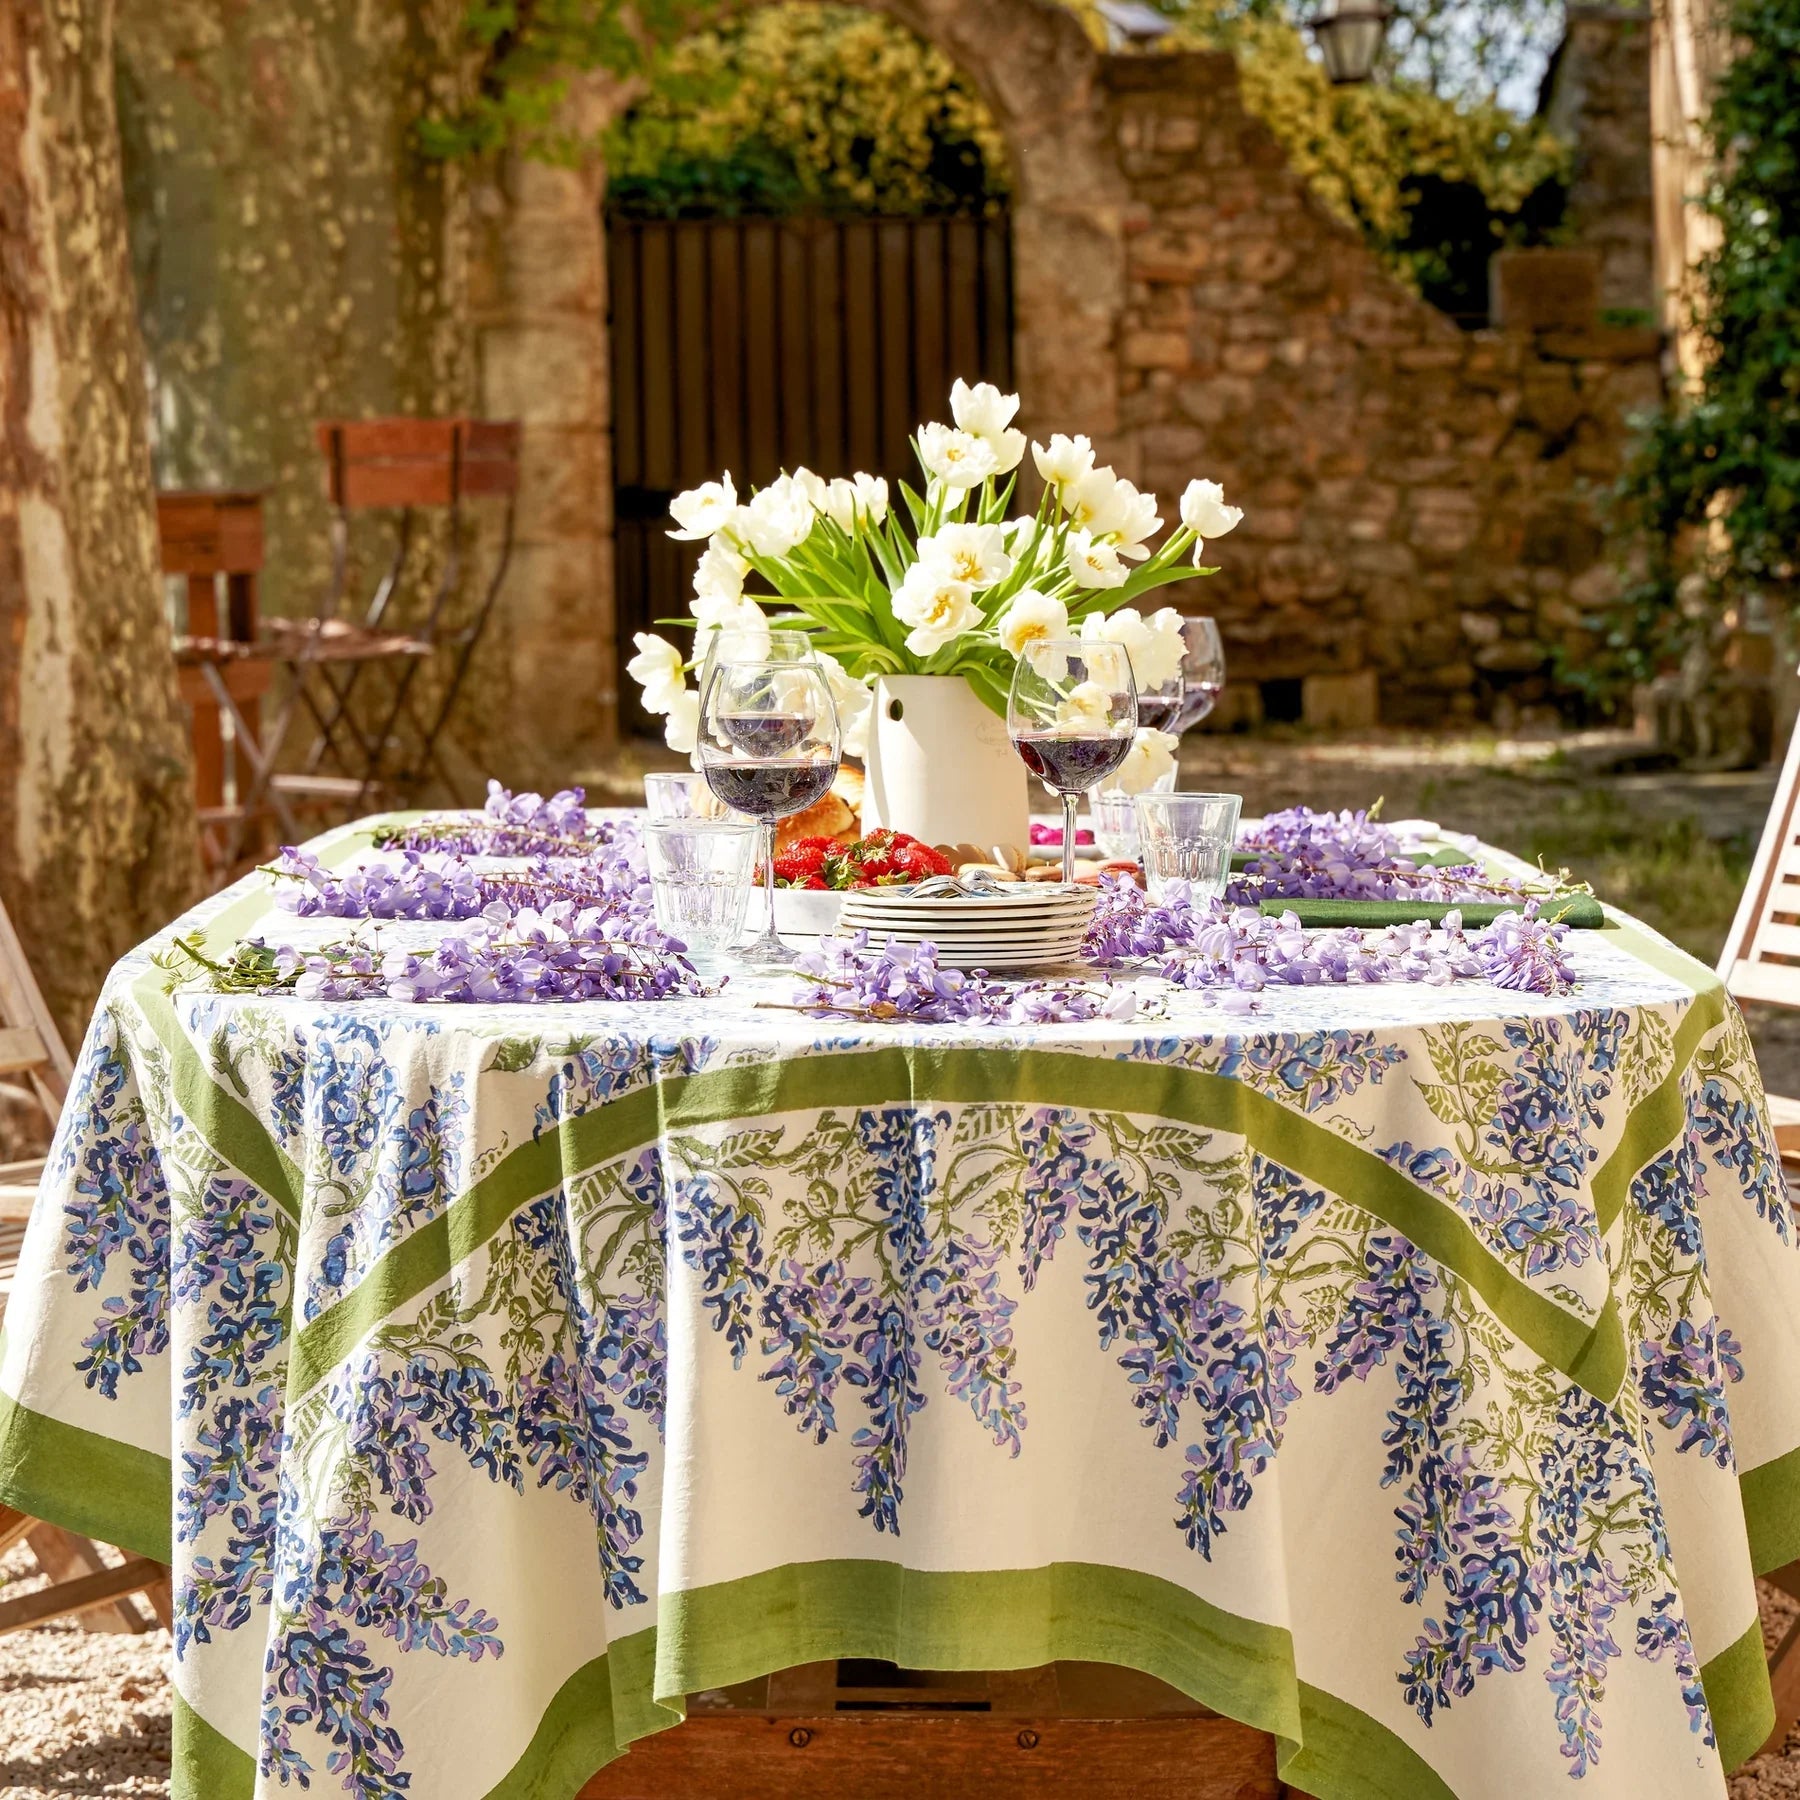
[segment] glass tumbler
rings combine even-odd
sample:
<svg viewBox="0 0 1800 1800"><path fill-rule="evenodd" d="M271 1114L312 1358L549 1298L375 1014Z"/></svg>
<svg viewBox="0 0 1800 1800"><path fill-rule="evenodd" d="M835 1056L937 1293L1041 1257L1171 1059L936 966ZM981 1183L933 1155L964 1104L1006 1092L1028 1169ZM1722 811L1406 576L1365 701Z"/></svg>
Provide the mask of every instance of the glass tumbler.
<svg viewBox="0 0 1800 1800"><path fill-rule="evenodd" d="M1091 789L1088 795L1088 809L1097 847L1104 858L1117 860L1136 859L1139 853L1139 839L1135 805L1136 795L1122 790ZM1178 773L1172 768L1154 780L1150 791L1160 793L1173 791Z"/></svg>
<svg viewBox="0 0 1800 1800"><path fill-rule="evenodd" d="M646 807L650 820L729 819L732 815L713 793L703 774L692 770L670 772L650 772L643 777Z"/></svg>
<svg viewBox="0 0 1800 1800"><path fill-rule="evenodd" d="M702 819L650 819L644 833L657 925L684 944L696 965L711 965L727 959L742 937L756 862L759 832L753 821L738 818Z"/></svg>
<svg viewBox="0 0 1800 1800"><path fill-rule="evenodd" d="M1238 795L1171 792L1151 792L1135 797L1140 856L1149 896L1160 901L1175 882L1186 882L1196 903L1222 896L1228 878L1241 801Z"/></svg>

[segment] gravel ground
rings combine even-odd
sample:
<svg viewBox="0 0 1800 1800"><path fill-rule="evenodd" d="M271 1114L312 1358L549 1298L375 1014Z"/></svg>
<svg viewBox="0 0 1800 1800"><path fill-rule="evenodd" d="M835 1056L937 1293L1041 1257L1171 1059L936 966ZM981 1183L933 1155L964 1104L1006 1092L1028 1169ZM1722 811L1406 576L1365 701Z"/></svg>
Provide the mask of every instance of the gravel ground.
<svg viewBox="0 0 1800 1800"><path fill-rule="evenodd" d="M166 1796L170 1766L169 1635L160 1629L139 1635L85 1632L68 1620L0 1637L0 1800L61 1800L70 1796ZM9 1598L43 1584L23 1544L0 1559L0 1588Z"/></svg>

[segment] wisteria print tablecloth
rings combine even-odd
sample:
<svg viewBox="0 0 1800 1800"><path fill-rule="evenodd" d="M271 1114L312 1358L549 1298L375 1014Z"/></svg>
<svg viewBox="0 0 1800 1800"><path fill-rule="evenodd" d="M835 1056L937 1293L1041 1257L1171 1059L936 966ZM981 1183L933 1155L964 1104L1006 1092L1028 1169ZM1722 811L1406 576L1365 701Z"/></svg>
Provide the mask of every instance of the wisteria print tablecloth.
<svg viewBox="0 0 1800 1800"><path fill-rule="evenodd" d="M837 1027L751 1004L785 988L741 982L710 1002L499 1009L248 999L167 989L145 950L115 971L82 1050L0 1349L0 1500L174 1563L177 1800L291 1793L564 1799L632 1739L677 1722L684 1694L833 1654L962 1669L1092 1658L1136 1666L1277 1737L1283 1775L1316 1796L1715 1795L1772 1721L1751 1574L1800 1556L1800 1259L1745 1028L1711 976L1630 922L1572 939L1582 984L1565 1000L1457 986L1272 992L1248 1021L1176 994L1161 1018L1041 1029ZM254 929L269 900L257 877L193 915L221 943Z"/></svg>

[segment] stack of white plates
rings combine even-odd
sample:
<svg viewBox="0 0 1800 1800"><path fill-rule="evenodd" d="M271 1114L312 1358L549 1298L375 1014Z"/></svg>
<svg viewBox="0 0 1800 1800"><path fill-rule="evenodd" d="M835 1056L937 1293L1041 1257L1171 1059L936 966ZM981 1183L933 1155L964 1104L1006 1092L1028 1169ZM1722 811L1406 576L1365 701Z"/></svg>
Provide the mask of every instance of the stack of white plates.
<svg viewBox="0 0 1800 1800"><path fill-rule="evenodd" d="M919 896L904 888L877 888L852 892L846 898L837 930L844 933L865 930L877 941L891 938L902 943L936 943L945 968L1003 970L1071 962L1077 956L1097 899L1096 889L1019 883L991 896Z"/></svg>

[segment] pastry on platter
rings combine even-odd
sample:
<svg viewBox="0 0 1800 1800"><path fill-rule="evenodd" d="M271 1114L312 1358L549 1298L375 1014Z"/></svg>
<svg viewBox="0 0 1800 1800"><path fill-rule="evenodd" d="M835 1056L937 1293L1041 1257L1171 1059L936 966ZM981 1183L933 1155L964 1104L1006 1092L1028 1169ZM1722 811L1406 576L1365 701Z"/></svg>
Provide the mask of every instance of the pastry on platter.
<svg viewBox="0 0 1800 1800"><path fill-rule="evenodd" d="M803 839L819 837L835 837L848 844L858 837L863 785L862 771L841 767L831 788L820 800L804 810L777 820L775 827L775 845L778 853Z"/></svg>

